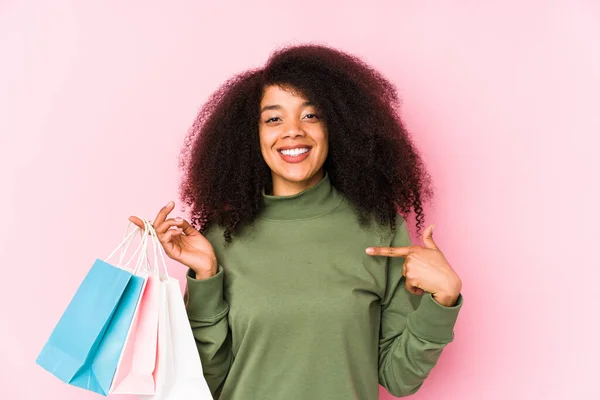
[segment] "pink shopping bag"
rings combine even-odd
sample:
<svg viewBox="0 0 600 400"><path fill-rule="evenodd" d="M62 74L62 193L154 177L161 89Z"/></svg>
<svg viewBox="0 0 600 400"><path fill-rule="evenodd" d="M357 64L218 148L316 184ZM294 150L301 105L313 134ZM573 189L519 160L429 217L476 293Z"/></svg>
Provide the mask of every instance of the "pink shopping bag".
<svg viewBox="0 0 600 400"><path fill-rule="evenodd" d="M158 330L159 309L161 301L160 282L157 269L147 264L150 270L139 273L147 276L146 284L141 296L116 372L111 386L110 394L125 394L150 395L155 393L155 384L154 373L156 365ZM143 219L147 230L153 229L149 222ZM155 266L157 260L155 246Z"/></svg>
<svg viewBox="0 0 600 400"><path fill-rule="evenodd" d="M146 286L141 298L139 308L131 327L131 331L126 343L110 392L112 394L153 394L155 390L155 384L153 374L156 365L158 322L158 309L160 302L160 284L158 276L148 275Z"/></svg>

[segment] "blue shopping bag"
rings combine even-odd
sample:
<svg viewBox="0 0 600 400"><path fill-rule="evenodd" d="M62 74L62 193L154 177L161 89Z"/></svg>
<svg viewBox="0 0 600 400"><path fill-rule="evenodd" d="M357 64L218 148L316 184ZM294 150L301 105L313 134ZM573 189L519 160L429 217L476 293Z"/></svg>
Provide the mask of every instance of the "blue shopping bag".
<svg viewBox="0 0 600 400"><path fill-rule="evenodd" d="M110 265L106 260L125 243L129 245L136 229L104 261L97 258L77 290L37 358L36 363L66 383L104 395L108 394L142 289L146 279L134 274L146 254L147 229L136 251L142 250L135 271L129 271L122 267Z"/></svg>

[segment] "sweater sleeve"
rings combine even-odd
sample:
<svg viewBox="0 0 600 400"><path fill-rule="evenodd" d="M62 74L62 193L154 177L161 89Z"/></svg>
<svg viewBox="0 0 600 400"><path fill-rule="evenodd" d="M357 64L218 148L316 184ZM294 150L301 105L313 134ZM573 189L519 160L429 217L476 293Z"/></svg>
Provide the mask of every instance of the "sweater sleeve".
<svg viewBox="0 0 600 400"><path fill-rule="evenodd" d="M229 305L225 299L223 291L224 273L223 267L219 264L218 271L213 277L202 280L195 279L194 272L189 269L186 278L186 288L184 298L188 317L196 342L203 368L204 376L215 400L219 397L224 382L233 360L231 338L231 333L228 322Z"/></svg>
<svg viewBox="0 0 600 400"><path fill-rule="evenodd" d="M405 277L401 275L405 257L388 257L386 290L381 305L381 325L379 343L379 382L392 396L403 397L413 394L420 388L439 358L444 347L453 340L453 329L463 302L462 293L454 306L448 307L439 304L429 292L421 296L411 294L405 287ZM389 246L408 246L412 244L404 219L397 215L397 232Z"/></svg>

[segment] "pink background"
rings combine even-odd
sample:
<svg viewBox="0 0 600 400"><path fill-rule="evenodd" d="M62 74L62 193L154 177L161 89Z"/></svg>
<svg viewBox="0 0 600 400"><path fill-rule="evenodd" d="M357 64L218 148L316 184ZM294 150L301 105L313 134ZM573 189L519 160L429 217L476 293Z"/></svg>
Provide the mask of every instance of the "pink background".
<svg viewBox="0 0 600 400"><path fill-rule="evenodd" d="M0 1L0 162L2 226L0 233L0 261L3 283L0 293L0 399L92 399L98 396L64 384L34 364L38 353L95 257L104 258L119 242L129 214L151 217L171 199L177 200L177 156L185 134L198 108L219 84L234 73L263 63L273 48L287 43L322 42L359 54L397 84L403 99L403 113L437 186L437 201L427 209L427 224L436 223L436 241L464 282L465 305L456 327L456 337L414 399L600 399L598 356L599 321L598 192L600 116L600 6L594 1L381 1L377 2L317 1L288 2L112 1ZM183 279L184 267L170 261L171 272ZM381 399L393 399L381 389Z"/></svg>

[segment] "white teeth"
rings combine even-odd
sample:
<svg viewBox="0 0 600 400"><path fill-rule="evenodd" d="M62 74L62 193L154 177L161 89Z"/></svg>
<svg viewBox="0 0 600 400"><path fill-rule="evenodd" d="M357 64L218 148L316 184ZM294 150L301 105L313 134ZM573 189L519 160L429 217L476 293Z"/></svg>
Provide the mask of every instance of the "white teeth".
<svg viewBox="0 0 600 400"><path fill-rule="evenodd" d="M309 148L299 148L295 149L281 150L280 152L285 155L292 156L296 156L305 153L309 151Z"/></svg>

